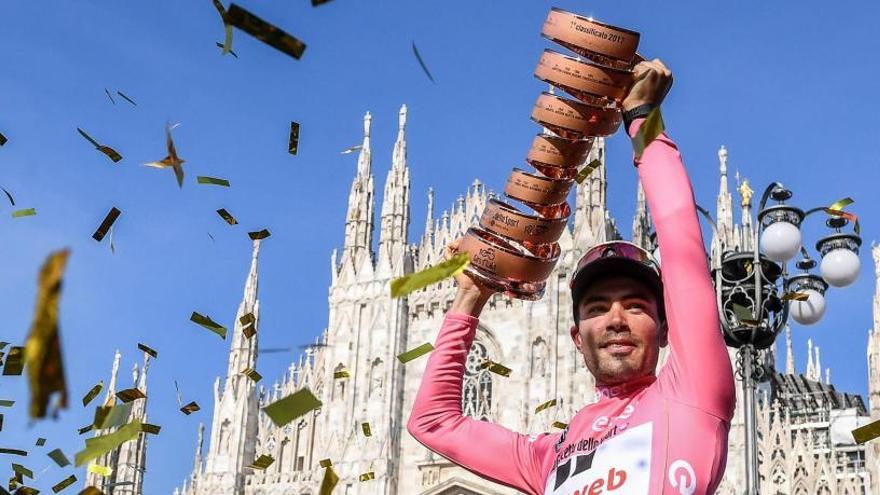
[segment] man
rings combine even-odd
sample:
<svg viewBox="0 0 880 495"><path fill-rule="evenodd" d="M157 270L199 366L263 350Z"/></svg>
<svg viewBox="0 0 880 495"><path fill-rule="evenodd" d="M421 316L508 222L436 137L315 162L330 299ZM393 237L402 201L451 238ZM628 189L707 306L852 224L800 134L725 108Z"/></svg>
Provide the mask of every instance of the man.
<svg viewBox="0 0 880 495"><path fill-rule="evenodd" d="M457 276L458 292L438 336L408 423L408 430L420 443L480 476L530 494L559 495L611 495L714 494L726 465L727 439L735 402L733 374L720 330L716 303L690 183L675 144L665 133L650 143L636 164L649 203L663 256L662 274L650 255L633 244L615 241L594 247L582 257L570 282L575 321L569 333L597 382L598 401L580 409L563 433L526 436L496 425L461 415L461 386L467 353L474 338L480 312L493 292L465 275ZM630 137L636 135L650 107L659 106L672 83L672 74L660 60L637 64L636 81L622 105L628 117L637 117L626 125ZM660 347L670 346L670 358L658 375L654 375ZM458 250L456 241L447 250L447 256Z"/></svg>

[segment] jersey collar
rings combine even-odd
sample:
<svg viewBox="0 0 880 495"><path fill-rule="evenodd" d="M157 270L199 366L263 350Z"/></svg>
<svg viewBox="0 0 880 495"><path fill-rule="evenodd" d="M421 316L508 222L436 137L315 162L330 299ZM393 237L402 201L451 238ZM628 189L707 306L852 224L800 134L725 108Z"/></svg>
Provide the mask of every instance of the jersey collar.
<svg viewBox="0 0 880 495"><path fill-rule="evenodd" d="M603 385L597 385L594 401L597 402L610 398L632 395L632 394L641 390L654 383L657 378L655 375L648 375L620 384L611 386Z"/></svg>

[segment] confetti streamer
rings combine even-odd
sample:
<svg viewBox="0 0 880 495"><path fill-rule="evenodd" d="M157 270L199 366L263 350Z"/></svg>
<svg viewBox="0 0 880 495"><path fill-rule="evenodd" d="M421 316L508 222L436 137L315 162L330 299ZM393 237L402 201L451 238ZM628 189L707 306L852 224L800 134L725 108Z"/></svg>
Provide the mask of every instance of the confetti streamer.
<svg viewBox="0 0 880 495"><path fill-rule="evenodd" d="M225 37L224 43L219 45L222 49L222 54L232 53L237 59L237 55L232 52L232 35L233 37L232 27L227 20L227 14L226 10L220 1L221 0L212 0L216 9L220 15L224 25Z"/></svg>
<svg viewBox="0 0 880 495"><path fill-rule="evenodd" d="M84 407L88 405L101 391L103 388L103 379L99 383L94 386L83 396L82 401Z"/></svg>
<svg viewBox="0 0 880 495"><path fill-rule="evenodd" d="M0 407L13 407L15 401L11 400L0 400Z"/></svg>
<svg viewBox="0 0 880 495"><path fill-rule="evenodd" d="M496 362L489 360L485 360L480 366L481 369L489 369L489 371L508 378L512 370L509 368Z"/></svg>
<svg viewBox="0 0 880 495"><path fill-rule="evenodd" d="M565 430L568 426L568 424L563 422L558 421L554 421L552 424L553 427Z"/></svg>
<svg viewBox="0 0 880 495"><path fill-rule="evenodd" d="M0 414L0 432L2 432L3 423L4 415L2 414Z"/></svg>
<svg viewBox="0 0 880 495"><path fill-rule="evenodd" d="M334 372L334 379L350 378L351 376L350 371L344 368L342 369Z"/></svg>
<svg viewBox="0 0 880 495"><path fill-rule="evenodd" d="M78 495L105 495L102 491L94 487L90 486L81 491ZM117 486L119 485L118 483Z"/></svg>
<svg viewBox="0 0 880 495"><path fill-rule="evenodd" d="M142 343L138 343L137 345L138 349L144 352L149 355L154 359L158 358L158 352L153 349L150 347Z"/></svg>
<svg viewBox="0 0 880 495"><path fill-rule="evenodd" d="M92 236L97 242L101 242L104 237L112 226L120 214L122 212L114 206L107 214L102 222Z"/></svg>
<svg viewBox="0 0 880 495"><path fill-rule="evenodd" d="M274 463L274 458L270 455L262 454L248 467L254 469L260 470L264 470Z"/></svg>
<svg viewBox="0 0 880 495"><path fill-rule="evenodd" d="M121 404L97 407L92 425L95 429L107 429L124 425L128 422L133 406L133 402L125 402Z"/></svg>
<svg viewBox="0 0 880 495"><path fill-rule="evenodd" d="M40 493L39 490L29 487L22 485L15 491L15 495L37 495Z"/></svg>
<svg viewBox="0 0 880 495"><path fill-rule="evenodd" d="M12 212L12 218L17 218L29 216L35 216L37 213L35 208L29 208L23 209L16 210Z"/></svg>
<svg viewBox="0 0 880 495"><path fill-rule="evenodd" d="M787 292L782 295L781 299L784 301L805 301L809 299L809 295L805 293L799 293Z"/></svg>
<svg viewBox="0 0 880 495"><path fill-rule="evenodd" d="M263 229L263 230L252 232L248 232L248 236L249 236L251 240L259 240L263 239L268 238L271 234L268 229Z"/></svg>
<svg viewBox="0 0 880 495"><path fill-rule="evenodd" d="M117 94L124 99L130 103L135 106L137 106L137 103L120 91L117 91Z"/></svg>
<svg viewBox="0 0 880 495"><path fill-rule="evenodd" d="M596 170L601 165L601 161L598 159L594 159L582 169L578 173L575 179L578 184L580 184Z"/></svg>
<svg viewBox="0 0 880 495"><path fill-rule="evenodd" d="M107 88L105 88L105 93L110 100L113 105L116 105L115 101Z"/></svg>
<svg viewBox="0 0 880 495"><path fill-rule="evenodd" d="M6 454L22 456L26 456L28 455L27 451L17 449L1 448L0 449L0 454Z"/></svg>
<svg viewBox="0 0 880 495"><path fill-rule="evenodd" d="M398 298L425 287L461 273L468 265L470 261L469 253L464 252L455 255L451 258L424 270L394 279L390 282L391 298Z"/></svg>
<svg viewBox="0 0 880 495"><path fill-rule="evenodd" d="M110 147L99 143L82 129L77 126L77 131L97 149L107 156L115 163L120 161L122 157L117 151Z"/></svg>
<svg viewBox="0 0 880 495"><path fill-rule="evenodd" d="M23 476L33 479L34 477L33 472L24 466L16 463L11 463L13 471Z"/></svg>
<svg viewBox="0 0 880 495"><path fill-rule="evenodd" d="M331 495L333 490L335 487L339 480L338 476L333 469L332 466L326 466L319 492L319 495Z"/></svg>
<svg viewBox="0 0 880 495"><path fill-rule="evenodd" d="M81 435L93 430L93 426L92 425L88 425L79 429L78 430L78 434Z"/></svg>
<svg viewBox="0 0 880 495"><path fill-rule="evenodd" d="M58 400L53 409L53 417L58 410L67 408L67 389L65 380L58 328L58 309L64 272L69 254L67 249L50 253L39 274L37 301L34 317L29 336L26 342L24 354L28 367L28 378L31 394L29 413L31 418L42 418L46 416L50 398L58 393Z"/></svg>
<svg viewBox="0 0 880 495"><path fill-rule="evenodd" d="M536 414L551 407L555 407L557 403L557 399L552 399L543 403L536 407L535 411L535 415Z"/></svg>
<svg viewBox="0 0 880 495"><path fill-rule="evenodd" d="M401 363L406 363L431 352L435 349L431 343L424 343L417 347L402 353L397 356Z"/></svg>
<svg viewBox="0 0 880 495"><path fill-rule="evenodd" d="M361 427L365 437L371 437L372 435L370 426L368 422L361 423Z"/></svg>
<svg viewBox="0 0 880 495"><path fill-rule="evenodd" d="M232 3L226 13L224 21L251 35L266 44L296 59L300 59L306 47L304 43L286 32L260 18L246 10Z"/></svg>
<svg viewBox="0 0 880 495"><path fill-rule="evenodd" d="M258 373L255 369L251 368L247 368L243 370L240 372L249 378L256 383L260 381L262 377L262 375Z"/></svg>
<svg viewBox="0 0 880 495"><path fill-rule="evenodd" d="M237 225L238 222L226 209L222 208L216 211L220 217L224 220L230 225Z"/></svg>
<svg viewBox="0 0 880 495"><path fill-rule="evenodd" d="M51 488L54 493L58 493L70 486L78 480L75 475L72 474L66 478L55 485Z"/></svg>
<svg viewBox="0 0 880 495"><path fill-rule="evenodd" d="M208 316L204 316L196 312L193 312L190 319L193 322L215 333L225 340L227 329L214 321Z"/></svg>
<svg viewBox="0 0 880 495"><path fill-rule="evenodd" d="M860 223L857 215L846 211L833 209L829 208L825 208L824 211L828 214L832 216L836 216L841 217L853 222L853 229L856 234L860 234Z"/></svg>
<svg viewBox="0 0 880 495"><path fill-rule="evenodd" d="M62 451L58 448L57 448L46 454L51 459L60 467L65 467L71 464L70 462Z"/></svg>
<svg viewBox="0 0 880 495"><path fill-rule="evenodd" d="M297 155L300 124L292 121L290 125L289 146L288 150L290 154Z"/></svg>
<svg viewBox="0 0 880 495"><path fill-rule="evenodd" d="M150 434L158 435L161 429L161 426L145 423L141 424L141 430L143 433Z"/></svg>
<svg viewBox="0 0 880 495"><path fill-rule="evenodd" d="M46 442L46 439L44 438L38 438L35 444L37 446L44 446Z"/></svg>
<svg viewBox="0 0 880 495"><path fill-rule="evenodd" d="M649 114L641 126L638 133L632 140L632 144L636 159L640 159L646 147L666 129L661 115L660 107L655 107Z"/></svg>
<svg viewBox="0 0 880 495"><path fill-rule="evenodd" d="M339 153L342 154L349 154L359 150L362 148L362 145L356 145L348 148Z"/></svg>
<svg viewBox="0 0 880 495"><path fill-rule="evenodd" d="M193 401L180 408L180 411L186 415L189 415L200 410L200 406L194 401Z"/></svg>
<svg viewBox="0 0 880 495"><path fill-rule="evenodd" d="M182 165L186 161L178 157L171 133L172 127L166 124L166 143L168 155L167 157L159 161L146 163L145 165L155 168L172 168L178 183L181 188L184 180L184 173Z"/></svg>
<svg viewBox="0 0 880 495"><path fill-rule="evenodd" d="M876 438L880 437L880 420L878 420L855 429L852 432L853 437L857 444L863 444Z"/></svg>
<svg viewBox="0 0 880 495"><path fill-rule="evenodd" d="M229 181L225 179L205 176L197 176L197 182L200 184L205 184L216 185L226 187L230 187Z"/></svg>
<svg viewBox="0 0 880 495"><path fill-rule="evenodd" d="M436 84L436 83L430 72L427 67L419 52L414 41L412 41L412 48L413 52L419 63L422 69L425 73L431 82Z"/></svg>
<svg viewBox="0 0 880 495"><path fill-rule="evenodd" d="M327 3L332 0L311 0L311 3L313 7L314 7Z"/></svg>
<svg viewBox="0 0 880 495"><path fill-rule="evenodd" d="M359 481L362 482L373 480L375 477L373 470L368 472L364 473L359 476Z"/></svg>
<svg viewBox="0 0 880 495"><path fill-rule="evenodd" d="M270 418L277 427L281 427L289 423L295 419L309 412L322 406L322 402L314 396L308 388L304 388L263 408L263 410Z"/></svg>
<svg viewBox="0 0 880 495"><path fill-rule="evenodd" d="M24 365L24 347L16 346L10 347L10 349L5 361L4 366L3 375L10 376L14 376L21 375Z"/></svg>
<svg viewBox="0 0 880 495"><path fill-rule="evenodd" d="M320 467L325 468L332 466L332 462L331 459L327 458L329 459L323 459L319 461L319 463Z"/></svg>
<svg viewBox="0 0 880 495"><path fill-rule="evenodd" d="M146 396L140 389L136 388L128 388L120 391L116 393L116 397L123 403L127 403L131 402L135 400L142 399L146 398Z"/></svg>
<svg viewBox="0 0 880 495"><path fill-rule="evenodd" d="M833 210L841 210L847 206L856 202L850 197L846 197L834 203L827 208Z"/></svg>
<svg viewBox="0 0 880 495"><path fill-rule="evenodd" d="M239 318L240 325L243 325L242 331L246 338L252 338L256 333L255 323L256 319L253 313L251 312L246 314Z"/></svg>
<svg viewBox="0 0 880 495"><path fill-rule="evenodd" d="M224 43L219 42L215 42L216 46L222 49L224 48ZM233 57L237 59L238 55L232 50L228 50L228 54L229 52ZM231 35L231 27L230 25L229 29L230 37ZM222 53L225 54L225 53L226 52Z"/></svg>
<svg viewBox="0 0 880 495"><path fill-rule="evenodd" d="M96 474L103 476L111 476L113 469L109 467L104 466L97 464L90 464L87 469L88 472Z"/></svg>
<svg viewBox="0 0 880 495"><path fill-rule="evenodd" d="M11 206L15 206L15 202L13 197L9 191L7 189L0 187L2 190L6 195L11 205Z"/></svg>
<svg viewBox="0 0 880 495"><path fill-rule="evenodd" d="M75 455L75 466L78 467L113 450L123 443L136 438L141 431L141 423L138 421L134 421L123 426L114 432L109 434L85 439L86 448Z"/></svg>

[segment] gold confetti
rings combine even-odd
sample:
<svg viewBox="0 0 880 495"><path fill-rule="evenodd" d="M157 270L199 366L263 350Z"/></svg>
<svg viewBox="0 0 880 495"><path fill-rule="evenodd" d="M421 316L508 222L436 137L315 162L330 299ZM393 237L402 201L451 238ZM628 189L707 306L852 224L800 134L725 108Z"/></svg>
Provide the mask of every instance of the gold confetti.
<svg viewBox="0 0 880 495"><path fill-rule="evenodd" d="M401 363L406 363L433 351L435 349L431 343L425 343L417 347L402 353L397 356Z"/></svg>
<svg viewBox="0 0 880 495"><path fill-rule="evenodd" d="M13 407L15 401L11 400L0 400L0 407Z"/></svg>
<svg viewBox="0 0 880 495"><path fill-rule="evenodd" d="M78 430L78 434L81 435L93 430L93 425L89 424L91 425L88 425L79 429Z"/></svg>
<svg viewBox="0 0 880 495"><path fill-rule="evenodd" d="M229 50L228 53L230 53L233 57L237 59L238 58L237 54L233 50ZM224 44L220 42L215 42L216 46L222 49L224 48ZM231 28L230 26L229 32L231 33Z"/></svg>
<svg viewBox="0 0 880 495"><path fill-rule="evenodd" d="M57 494L71 485L77 481L77 479L75 475L72 474L66 478L55 485L51 488L53 492Z"/></svg>
<svg viewBox="0 0 880 495"><path fill-rule="evenodd" d="M136 388L128 388L120 391L116 393L116 397L120 399L124 403L131 402L138 399L143 399L147 397L140 389Z"/></svg>
<svg viewBox="0 0 880 495"><path fill-rule="evenodd" d="M289 423L295 419L309 412L322 406L322 402L314 396L308 388L304 388L263 408L263 410L270 418L277 427L281 427Z"/></svg>
<svg viewBox="0 0 880 495"><path fill-rule="evenodd" d="M23 476L33 479L34 477L33 472L24 466L16 463L12 463L12 467L13 471Z"/></svg>
<svg viewBox="0 0 880 495"><path fill-rule="evenodd" d="M94 386L83 396L82 401L84 407L88 405L101 391L103 388L103 379L99 383Z"/></svg>
<svg viewBox="0 0 880 495"><path fill-rule="evenodd" d="M419 52L414 41L412 41L412 50L420 65L423 70L431 82L436 84L436 83L428 69Z"/></svg>
<svg viewBox="0 0 880 495"><path fill-rule="evenodd" d="M226 10L223 6L220 0L212 0L216 9L219 13L224 24L225 36L224 44L217 44L223 49L222 54L232 53L237 59L237 55L232 52L232 26L228 23Z"/></svg>
<svg viewBox="0 0 880 495"><path fill-rule="evenodd" d="M321 5L330 1L332 0L311 0L312 5L313 7Z"/></svg>
<svg viewBox="0 0 880 495"><path fill-rule="evenodd" d="M120 161L122 157L117 151L110 147L99 143L93 138L84 131L77 127L77 131L97 149L107 156L115 163Z"/></svg>
<svg viewBox="0 0 880 495"><path fill-rule="evenodd" d="M561 429L566 429L568 426L568 424L563 422L558 421L554 421L552 424L553 427Z"/></svg>
<svg viewBox="0 0 880 495"><path fill-rule="evenodd" d="M143 433L150 434L158 435L161 429L161 426L145 423L141 424L141 430Z"/></svg>
<svg viewBox="0 0 880 495"><path fill-rule="evenodd" d="M261 380L262 376L262 375L258 373L255 369L251 368L247 368L243 370L240 372L255 382L259 382Z"/></svg>
<svg viewBox="0 0 880 495"><path fill-rule="evenodd" d="M96 464L90 464L87 469L88 472L96 474L103 476L111 476L113 469L109 467Z"/></svg>
<svg viewBox="0 0 880 495"><path fill-rule="evenodd" d="M488 368L492 372L505 377L509 377L512 370L501 364L490 360L487 360L480 364L480 369L484 369Z"/></svg>
<svg viewBox="0 0 880 495"><path fill-rule="evenodd" d="M809 295L805 293L795 292L787 292L782 295L781 299L785 301L805 301L809 299Z"/></svg>
<svg viewBox="0 0 880 495"><path fill-rule="evenodd" d="M246 10L232 3L226 12L224 21L253 36L264 43L296 59L300 59L306 47L304 43L286 32L260 18Z"/></svg>
<svg viewBox="0 0 880 495"><path fill-rule="evenodd" d="M247 232L251 240L259 240L263 239L268 238L271 234L268 229L263 229L259 231Z"/></svg>
<svg viewBox="0 0 880 495"><path fill-rule="evenodd" d="M359 150L362 148L362 145L356 145L348 148L339 153L342 154L349 154Z"/></svg>
<svg viewBox="0 0 880 495"><path fill-rule="evenodd" d="M229 181L225 179L206 176L197 176L197 182L200 184L208 184L221 186L226 187L230 187Z"/></svg>
<svg viewBox="0 0 880 495"><path fill-rule="evenodd" d="M16 346L10 347L10 349L5 361L4 366L3 375L21 375L24 364L24 347Z"/></svg>
<svg viewBox="0 0 880 495"><path fill-rule="evenodd" d="M756 326L760 323L756 320L755 321L752 311L744 306L737 304L732 304L732 309L735 315L740 321L743 325L750 326Z"/></svg>
<svg viewBox="0 0 880 495"><path fill-rule="evenodd" d="M297 154L298 146L299 132L300 124L295 122L291 122L290 127L289 144L289 148L288 150L290 154L295 155Z"/></svg>
<svg viewBox="0 0 880 495"><path fill-rule="evenodd" d="M0 146L1 146L5 145L8 140L1 132L0 134Z"/></svg>
<svg viewBox="0 0 880 495"><path fill-rule="evenodd" d="M120 215L121 211L115 207L112 207L98 228L92 236L96 241L100 242L104 237L112 226L118 217Z"/></svg>
<svg viewBox="0 0 880 495"><path fill-rule="evenodd" d="M274 459L271 455L263 454L252 463L249 467L253 469L264 470L274 463Z"/></svg>
<svg viewBox="0 0 880 495"><path fill-rule="evenodd" d="M184 413L185 415L189 415L200 410L200 409L199 405L194 401L192 401L181 408L180 407L180 411Z"/></svg>
<svg viewBox="0 0 880 495"><path fill-rule="evenodd" d="M59 394L57 402L53 408L53 416L58 410L67 408L67 389L64 375L62 355L58 330L58 308L61 292L63 274L70 251L65 249L50 254L42 268L39 276L37 300L34 317L29 336L26 342L24 353L28 368L28 379L31 393L30 410L30 418L42 418L46 416L50 399L55 393Z"/></svg>
<svg viewBox="0 0 880 495"><path fill-rule="evenodd" d="M370 426L368 422L361 423L361 427L365 437L371 437L372 435Z"/></svg>
<svg viewBox="0 0 880 495"><path fill-rule="evenodd" d="M328 459L323 459L319 461L319 463L320 467L325 468L332 466L332 462L331 459L327 458Z"/></svg>
<svg viewBox="0 0 880 495"><path fill-rule="evenodd" d="M154 359L158 357L158 355L157 351L156 351L150 347L142 343L138 343L137 345L138 349L144 352L149 355Z"/></svg>
<svg viewBox="0 0 880 495"><path fill-rule="evenodd" d="M601 166L601 160L595 159L581 169L578 173L575 179L578 184L580 184L600 166Z"/></svg>
<svg viewBox="0 0 880 495"><path fill-rule="evenodd" d="M230 225L235 225L239 223L226 209L222 208L217 210L218 215L222 218Z"/></svg>
<svg viewBox="0 0 880 495"><path fill-rule="evenodd" d="M825 208L824 211L828 214L832 216L836 216L841 217L853 222L853 228L856 234L860 234L860 224L858 216L850 212L846 212L846 211L828 208Z"/></svg>
<svg viewBox="0 0 880 495"><path fill-rule="evenodd" d="M841 210L847 206L854 203L854 200L850 197L846 197L834 203L827 208L833 210Z"/></svg>
<svg viewBox="0 0 880 495"><path fill-rule="evenodd" d="M15 493L15 495L37 495L40 493L39 490L30 487L24 486L20 486Z"/></svg>
<svg viewBox="0 0 880 495"><path fill-rule="evenodd" d="M129 97L120 91L117 91L117 94L124 99L130 103L135 106L137 106L136 102L135 102Z"/></svg>
<svg viewBox="0 0 880 495"><path fill-rule="evenodd" d="M345 369L340 369L342 370L335 371L334 374L334 379L350 378L351 374L349 370Z"/></svg>
<svg viewBox="0 0 880 495"><path fill-rule="evenodd" d="M660 109L660 107L655 107L649 114L641 126L638 133L632 140L632 144L635 154L636 159L640 159L646 147L664 131L665 127Z"/></svg>
<svg viewBox="0 0 880 495"><path fill-rule="evenodd" d="M853 437L857 444L863 444L880 436L880 420L878 420L855 429L852 432Z"/></svg>
<svg viewBox="0 0 880 495"><path fill-rule="evenodd" d="M182 165L186 161L178 157L171 133L171 126L166 123L166 141L168 156L159 161L146 163L145 165L155 168L172 168L178 183L181 188L184 180L184 173Z"/></svg>
<svg viewBox="0 0 880 495"><path fill-rule="evenodd" d="M250 312L246 314L239 318L239 322L243 325L242 331L246 338L250 338L256 334L256 330L255 325L256 319L253 313Z"/></svg>
<svg viewBox="0 0 880 495"><path fill-rule="evenodd" d="M96 408L95 414L92 425L95 429L106 429L121 426L128 422L134 402L125 402L121 404L102 406Z"/></svg>
<svg viewBox="0 0 880 495"><path fill-rule="evenodd" d="M35 445L38 446L44 446L46 442L46 439L41 437L37 439Z"/></svg>
<svg viewBox="0 0 880 495"><path fill-rule="evenodd" d="M87 487L81 491L78 495L105 495L102 491L94 487Z"/></svg>
<svg viewBox="0 0 880 495"><path fill-rule="evenodd" d="M414 273L395 279L390 282L391 294L391 298L398 298L425 287L460 273L467 267L470 262L470 257L469 253L464 252L455 255L450 259L421 271Z"/></svg>
<svg viewBox="0 0 880 495"><path fill-rule="evenodd" d="M78 467L113 450L123 443L137 437L141 431L141 423L138 421L134 421L123 426L109 434L85 439L86 448L75 455L75 466Z"/></svg>
<svg viewBox="0 0 880 495"><path fill-rule="evenodd" d="M18 449L0 448L0 454L6 454L24 456L28 456L27 451L22 450Z"/></svg>
<svg viewBox="0 0 880 495"><path fill-rule="evenodd" d="M319 495L331 495L333 490L338 482L339 480L338 476L333 469L332 466L327 466L325 470L319 492Z"/></svg>
<svg viewBox="0 0 880 495"><path fill-rule="evenodd" d="M3 427L3 423L4 415L3 414L0 414L0 430L1 432Z"/></svg>
<svg viewBox="0 0 880 495"><path fill-rule="evenodd" d="M105 93L110 100L113 105L115 105L115 101L107 88L105 88Z"/></svg>
<svg viewBox="0 0 880 495"><path fill-rule="evenodd" d="M552 399L543 403L536 407L535 411L535 415L536 414L551 407L555 407L557 403L557 399Z"/></svg>
<svg viewBox="0 0 880 495"><path fill-rule="evenodd" d="M35 208L28 208L16 210L12 212L12 218L17 218L29 216L34 216L37 214Z"/></svg>
<svg viewBox="0 0 880 495"><path fill-rule="evenodd" d="M225 340L227 329L214 321L208 316L204 316L196 312L193 312L190 319L193 322L215 333Z"/></svg>
<svg viewBox="0 0 880 495"><path fill-rule="evenodd" d="M70 462L62 451L58 448L57 448L46 454L51 459L60 467L65 467L71 464Z"/></svg>
<svg viewBox="0 0 880 495"><path fill-rule="evenodd" d="M362 482L373 480L375 477L373 470L368 472L364 473L359 476L359 481Z"/></svg>

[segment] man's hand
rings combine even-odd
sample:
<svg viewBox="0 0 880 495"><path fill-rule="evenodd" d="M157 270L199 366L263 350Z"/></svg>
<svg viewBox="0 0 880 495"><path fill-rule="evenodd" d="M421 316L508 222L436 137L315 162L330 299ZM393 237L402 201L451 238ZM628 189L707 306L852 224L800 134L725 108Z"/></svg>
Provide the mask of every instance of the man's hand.
<svg viewBox="0 0 880 495"><path fill-rule="evenodd" d="M479 317L483 307L495 291L495 290L484 285L470 276L465 271L455 276L455 280L458 287L456 297L450 309L450 312L468 314L475 317ZM444 253L445 259L449 259L459 253L460 237L447 245Z"/></svg>
<svg viewBox="0 0 880 495"><path fill-rule="evenodd" d="M656 107L660 105L671 87L673 82L672 73L659 58L654 60L641 62L634 67L634 83L622 103L624 111L646 104L650 104Z"/></svg>

